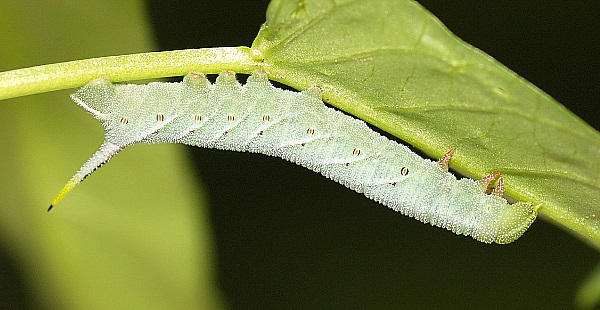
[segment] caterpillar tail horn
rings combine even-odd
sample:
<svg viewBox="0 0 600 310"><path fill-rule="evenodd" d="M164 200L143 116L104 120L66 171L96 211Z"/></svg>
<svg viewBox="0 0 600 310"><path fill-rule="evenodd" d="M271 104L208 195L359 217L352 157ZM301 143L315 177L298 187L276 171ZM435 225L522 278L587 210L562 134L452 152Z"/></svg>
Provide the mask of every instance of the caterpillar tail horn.
<svg viewBox="0 0 600 310"><path fill-rule="evenodd" d="M122 150L122 148L115 144L108 142L104 142L96 153L92 157L88 159L85 163L79 170L66 184L53 201L47 211L49 211L69 192L78 184L84 180L88 176L105 163L109 161L112 157Z"/></svg>

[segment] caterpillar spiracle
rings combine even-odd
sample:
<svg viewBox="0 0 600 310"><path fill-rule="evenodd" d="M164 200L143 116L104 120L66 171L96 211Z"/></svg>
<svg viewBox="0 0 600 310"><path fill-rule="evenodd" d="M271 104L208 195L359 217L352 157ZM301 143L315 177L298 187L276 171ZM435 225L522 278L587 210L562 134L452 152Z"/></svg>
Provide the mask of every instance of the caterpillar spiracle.
<svg viewBox="0 0 600 310"><path fill-rule="evenodd" d="M241 85L233 72L222 71L213 85L202 73L190 73L180 82L173 83L155 82L143 85L131 84L113 84L105 77L93 80L73 94L71 98L101 122L105 130L105 140L98 150L67 183L50 206L49 210L81 181L127 146L137 143L181 143L194 146L244 152L254 152L282 158L317 172L401 213L486 243L509 243L520 237L536 219L538 207L528 203L518 202L510 205L502 196L504 183L501 178L491 193L486 193L486 186L499 175L494 173L480 181L467 178L458 179L446 170L452 151L437 163L420 157L405 146L380 135L368 127L364 122L325 106L319 88L313 87L301 92L295 92L276 88L269 82L266 72L257 70L248 79L246 85Z"/></svg>

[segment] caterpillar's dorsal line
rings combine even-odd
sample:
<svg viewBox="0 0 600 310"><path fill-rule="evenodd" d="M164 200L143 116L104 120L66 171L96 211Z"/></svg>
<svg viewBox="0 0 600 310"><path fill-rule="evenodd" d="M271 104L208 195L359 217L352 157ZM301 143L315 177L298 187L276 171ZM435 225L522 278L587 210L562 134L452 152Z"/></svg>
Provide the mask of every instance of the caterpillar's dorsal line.
<svg viewBox="0 0 600 310"><path fill-rule="evenodd" d="M81 181L127 146L137 143L180 143L195 146L227 150L255 152L280 157L313 170L399 212L433 225L445 228L459 234L468 235L482 242L509 243L520 237L536 218L538 206L520 202L509 204L502 196L505 184L498 174L492 174L480 181L464 178L459 180L446 170L454 150L450 150L438 163L419 157L405 146L384 137L370 129L364 122L325 106L320 97L321 91L317 86L298 93L273 87L264 71L256 70L244 85L239 84L233 72L222 72L213 85L202 73L190 73L180 83L114 84L105 77L92 81L72 95L73 100L100 121L105 129L105 140L98 151L88 160L59 193L50 207L54 206ZM486 187L496 178L499 184L486 194Z"/></svg>

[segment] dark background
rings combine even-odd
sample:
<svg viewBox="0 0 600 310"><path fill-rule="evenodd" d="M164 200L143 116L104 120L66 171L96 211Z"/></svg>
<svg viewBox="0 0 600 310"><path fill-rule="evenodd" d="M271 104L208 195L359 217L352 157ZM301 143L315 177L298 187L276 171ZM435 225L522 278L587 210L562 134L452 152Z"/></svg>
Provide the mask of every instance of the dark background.
<svg viewBox="0 0 600 310"><path fill-rule="evenodd" d="M486 245L419 222L396 213L312 172L275 158L259 155L190 148L190 155L195 159L199 175L208 190L217 247L219 284L232 309L369 309L436 308L464 309L485 308L514 309L518 308L565 309L572 308L575 293L580 283L598 262L598 252L567 233L543 220L538 220L519 241L509 245ZM597 1L556 1L540 0L515 2L430 0L419 2L439 18L458 36L489 54L554 97L598 129L598 12L600 8ZM149 8L161 50L206 47L250 45L264 19L268 1L195 1L149 1Z"/></svg>

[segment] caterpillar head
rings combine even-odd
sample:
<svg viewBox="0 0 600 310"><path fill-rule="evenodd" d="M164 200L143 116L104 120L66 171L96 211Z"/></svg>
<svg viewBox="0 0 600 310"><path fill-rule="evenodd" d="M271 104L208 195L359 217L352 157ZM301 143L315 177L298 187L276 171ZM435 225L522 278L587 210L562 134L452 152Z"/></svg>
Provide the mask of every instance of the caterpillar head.
<svg viewBox="0 0 600 310"><path fill-rule="evenodd" d="M480 217L477 219L473 219L472 223L476 223L477 229L467 234L480 241L487 243L493 243L504 244L509 243L519 238L529 227L535 221L538 212L539 206L534 206L530 203L518 202L507 206L505 200L500 197L492 195L485 195L481 203L478 207L482 211L477 213Z"/></svg>

